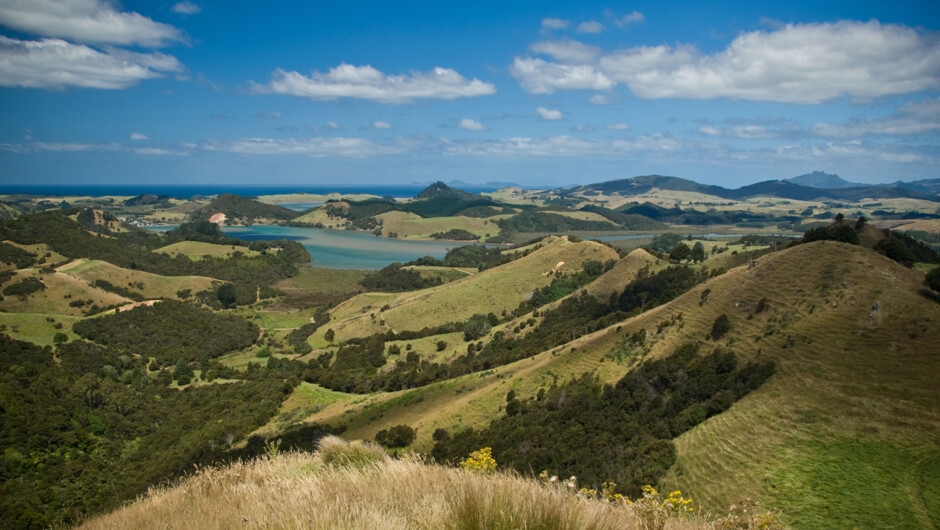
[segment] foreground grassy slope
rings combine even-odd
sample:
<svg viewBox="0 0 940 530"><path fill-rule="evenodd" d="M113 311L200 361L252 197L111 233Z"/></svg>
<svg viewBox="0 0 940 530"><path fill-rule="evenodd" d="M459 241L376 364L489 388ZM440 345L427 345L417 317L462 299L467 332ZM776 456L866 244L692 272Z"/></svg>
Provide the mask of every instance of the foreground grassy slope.
<svg viewBox="0 0 940 530"><path fill-rule="evenodd" d="M419 431L415 447L426 451L431 445L430 435L437 427L452 430L483 426L500 413L509 389L526 398L541 388L593 369L603 381L613 381L625 374L640 357L613 358L608 354L626 335L644 328L649 334L645 356L658 357L687 342L700 342L704 353L715 347L731 349L744 359L775 360L779 373L728 411L710 419L677 439L679 461L667 477L666 486L688 490L708 508L721 509L750 496L782 507L787 521L801 527L893 526L922 527L937 523L940 506L940 486L936 480L940 442L940 392L934 378L940 366L935 346L940 340L940 305L921 294L922 275L863 248L832 242L816 242L762 257L752 269L742 266L702 284L670 303L537 356L502 367L405 392L362 396L325 406L309 419L348 426L347 436L367 438L383 427L407 422ZM707 338L715 319L723 313L731 319L733 330L717 342ZM763 297L765 309L757 311Z"/></svg>
<svg viewBox="0 0 940 530"><path fill-rule="evenodd" d="M202 469L175 488L156 488L136 503L85 523L81 529L137 528L293 528L472 529L521 528L572 529L640 529L659 527L658 520L624 503L612 503L579 497L562 485L551 486L510 474L471 473L412 460L391 460L377 447L349 444L333 437L322 440L319 453L290 453L216 469ZM700 518L662 517L666 529L707 528L707 524Z"/></svg>
<svg viewBox="0 0 940 530"><path fill-rule="evenodd" d="M331 310L334 319L328 327L334 330L337 340L364 336L389 330L419 330L425 327L469 319L475 313L500 313L516 308L533 290L551 283L551 272L573 273L579 271L587 260L605 261L618 258L617 253L608 247L592 242L572 243L565 237L551 237L542 248L513 262L436 287L402 294L368 293L353 298ZM321 339L327 329L321 328L313 337Z"/></svg>

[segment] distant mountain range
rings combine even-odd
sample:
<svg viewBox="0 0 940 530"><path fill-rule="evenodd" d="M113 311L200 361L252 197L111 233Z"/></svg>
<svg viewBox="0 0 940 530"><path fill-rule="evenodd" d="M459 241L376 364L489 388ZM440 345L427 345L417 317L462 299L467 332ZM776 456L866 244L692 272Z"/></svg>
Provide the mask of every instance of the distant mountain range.
<svg viewBox="0 0 940 530"><path fill-rule="evenodd" d="M656 175L642 176L553 190L563 196L578 193L614 193L626 196L639 195L654 189L693 192L734 200L740 200L758 196L768 196L796 200L840 200L855 201L866 198L879 199L906 197L940 202L940 179L921 180L909 183L899 182L882 185L867 185L845 181L836 175L819 172L815 172L784 180L769 180L734 189L702 184L684 178Z"/></svg>

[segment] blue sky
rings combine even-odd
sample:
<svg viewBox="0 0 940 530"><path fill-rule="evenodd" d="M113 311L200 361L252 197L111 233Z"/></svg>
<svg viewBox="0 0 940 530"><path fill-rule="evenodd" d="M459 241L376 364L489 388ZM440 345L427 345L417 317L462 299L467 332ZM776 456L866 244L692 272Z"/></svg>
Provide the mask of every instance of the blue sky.
<svg viewBox="0 0 940 530"><path fill-rule="evenodd" d="M936 2L793 2L764 5L754 2L361 2L154 1L117 3L104 0L0 0L0 184L327 185L406 184L436 180L507 181L532 186L556 186L651 174L671 175L731 187L823 169L859 183L940 178L940 5Z"/></svg>

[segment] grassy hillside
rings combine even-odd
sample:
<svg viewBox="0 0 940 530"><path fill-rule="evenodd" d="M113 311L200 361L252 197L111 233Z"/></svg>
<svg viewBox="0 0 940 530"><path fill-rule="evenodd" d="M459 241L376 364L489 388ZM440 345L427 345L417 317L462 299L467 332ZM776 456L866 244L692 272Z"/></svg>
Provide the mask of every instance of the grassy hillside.
<svg viewBox="0 0 940 530"><path fill-rule="evenodd" d="M439 427L453 431L485 425L501 412L509 388L524 398L553 383L593 370L604 382L619 379L640 357L658 357L689 341L700 342L704 353L715 347L727 348L745 359L776 361L779 370L762 388L677 439L679 461L667 476L666 486L688 490L708 508L720 509L750 496L783 508L785 521L800 527L900 526L923 527L937 520L940 491L935 470L940 449L940 393L934 378L940 360L933 353L940 336L940 306L921 294L923 276L866 249L834 242L815 242L761 257L752 269L745 265L704 283L670 303L537 356L505 366L409 391L358 397L326 405L309 419L348 426L347 436L368 438L383 427L404 423L418 429L417 449L430 449L430 434ZM620 358L610 356L625 336L642 328L650 335L646 347ZM729 317L733 329L717 342L707 338L716 319L724 313Z"/></svg>
<svg viewBox="0 0 940 530"><path fill-rule="evenodd" d="M38 268L18 270L11 280L4 284L4 288L28 278L40 279L45 288L25 296L15 296L5 295L0 302L0 311L11 313L34 313L79 316L83 314L83 309L69 304L75 300L86 300L85 308L95 305L102 307L131 302L130 299L94 286L79 278L60 272L41 275Z"/></svg>
<svg viewBox="0 0 940 530"><path fill-rule="evenodd" d="M260 255L260 252L251 250L247 247L239 245L224 245L195 241L181 241L156 249L155 252L159 252L167 254L174 257L178 255L184 255L194 260L198 260L205 256L226 257L232 256L235 252L239 252L244 255L251 257Z"/></svg>
<svg viewBox="0 0 940 530"><path fill-rule="evenodd" d="M499 228L488 220L461 216L451 217L443 217L423 218L414 213L395 211L376 216L377 220L381 221L381 229L382 235L396 234L398 238L430 239L432 234L445 232L456 229L468 231L482 238L487 234L494 235L499 232Z"/></svg>
<svg viewBox="0 0 940 530"><path fill-rule="evenodd" d="M90 284L102 279L113 285L138 293L143 297L148 299L159 298L179 298L178 292L187 290L194 293L212 288L212 281L218 281L211 278L199 276L163 276L146 272L121 268L104 261L87 259L78 259L56 269L60 273L80 279ZM193 242L185 242L185 243L200 244Z"/></svg>
<svg viewBox="0 0 940 530"><path fill-rule="evenodd" d="M221 469L202 469L176 487L153 488L145 498L116 512L87 521L80 529L138 528L230 528L246 526L270 528L494 529L498 528L591 529L707 528L704 518L663 513L658 518L652 502L635 507L619 501L611 502L575 495L566 485L542 483L511 474L471 472L429 464L416 459L391 460L379 447L348 443L332 436L323 440L318 453L290 453L233 464Z"/></svg>
<svg viewBox="0 0 940 530"><path fill-rule="evenodd" d="M528 293L551 282L550 273L556 271L567 273L580 271L584 261L591 260L605 261L618 258L616 252L605 246L592 242L571 243L566 237L555 237L547 241L543 248L513 262L436 287L397 295L372 293L357 296L331 310L334 320L328 327L334 330L338 341L353 337L361 337L389 330L416 330L445 323L466 320L476 313L493 313L500 315L502 311L515 309ZM313 337L320 339L327 329L321 328Z"/></svg>

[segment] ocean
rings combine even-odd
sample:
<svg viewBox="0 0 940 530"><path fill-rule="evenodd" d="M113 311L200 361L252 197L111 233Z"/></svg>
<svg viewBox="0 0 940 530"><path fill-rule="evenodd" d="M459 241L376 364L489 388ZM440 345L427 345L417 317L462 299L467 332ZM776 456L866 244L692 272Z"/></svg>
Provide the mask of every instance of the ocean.
<svg viewBox="0 0 940 530"><path fill-rule="evenodd" d="M318 194L338 193L347 194L372 194L380 196L391 196L397 198L412 198L427 186L421 185L329 186L269 186L257 187L214 185L177 186L155 185L0 185L0 194L16 194L54 196L134 196L145 194L168 195L175 198L187 199L197 195L217 195L223 193L229 193L249 197L264 195L303 193ZM491 187L460 187L465 191L473 193L490 192L498 189Z"/></svg>

